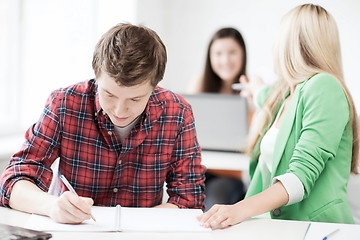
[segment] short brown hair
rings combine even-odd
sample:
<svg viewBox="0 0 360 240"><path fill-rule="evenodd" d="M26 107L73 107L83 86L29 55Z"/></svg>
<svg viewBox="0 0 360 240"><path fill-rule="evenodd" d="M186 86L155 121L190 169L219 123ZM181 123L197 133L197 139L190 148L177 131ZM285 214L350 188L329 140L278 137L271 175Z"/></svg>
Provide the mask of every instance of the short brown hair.
<svg viewBox="0 0 360 240"><path fill-rule="evenodd" d="M104 72L113 78L114 78L117 84L125 86L134 86L149 80L152 86L154 87L163 79L167 58L165 46L157 34L152 30L143 26L137 26L130 24L118 24L106 32L97 43L93 56L92 66L97 78Z"/></svg>

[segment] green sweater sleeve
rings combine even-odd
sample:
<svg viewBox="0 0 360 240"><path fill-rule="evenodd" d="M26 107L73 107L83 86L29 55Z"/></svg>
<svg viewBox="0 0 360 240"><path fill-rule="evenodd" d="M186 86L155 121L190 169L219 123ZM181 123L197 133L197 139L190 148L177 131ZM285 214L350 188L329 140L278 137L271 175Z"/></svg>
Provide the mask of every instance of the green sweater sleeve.
<svg viewBox="0 0 360 240"><path fill-rule="evenodd" d="M305 193L303 198L306 198L328 162L334 159L338 150L340 142L344 136L353 138L351 134L344 134L349 124L350 114L347 99L341 86L337 80L328 74L317 74L308 80L301 88L301 97L299 100L297 112L302 114L302 121L296 126L299 130L300 136L295 146L293 154L289 164L289 171L295 174L300 179L304 186Z"/></svg>

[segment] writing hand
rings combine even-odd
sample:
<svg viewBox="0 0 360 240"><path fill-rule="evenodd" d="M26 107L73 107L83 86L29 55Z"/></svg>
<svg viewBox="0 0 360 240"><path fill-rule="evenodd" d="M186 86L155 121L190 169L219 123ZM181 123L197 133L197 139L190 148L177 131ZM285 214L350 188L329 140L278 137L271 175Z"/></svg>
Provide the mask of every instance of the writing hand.
<svg viewBox="0 0 360 240"><path fill-rule="evenodd" d="M77 195L69 191L65 191L61 196L54 199L51 205L49 216L55 221L61 223L71 223L73 224L80 223L91 218L90 213L91 215L91 208L94 203L94 201L90 198L75 196Z"/></svg>

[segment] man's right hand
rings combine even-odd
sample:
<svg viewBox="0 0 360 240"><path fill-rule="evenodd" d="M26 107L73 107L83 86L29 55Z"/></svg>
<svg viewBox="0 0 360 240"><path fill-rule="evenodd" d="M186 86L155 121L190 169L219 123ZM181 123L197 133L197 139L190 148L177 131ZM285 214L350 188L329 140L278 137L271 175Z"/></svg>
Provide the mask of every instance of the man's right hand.
<svg viewBox="0 0 360 240"><path fill-rule="evenodd" d="M76 196L75 194L69 191L65 191L61 196L57 198L52 200L54 202L50 208L49 215L54 221L61 223L74 223L72 224L80 223L91 218L90 213L91 215L91 208L94 202L91 198L81 197Z"/></svg>
<svg viewBox="0 0 360 240"><path fill-rule="evenodd" d="M55 221L61 223L70 223L74 224L83 222L85 220L90 219L91 208L94 202L91 198L79 197L69 191L65 192L59 197L44 192L33 183L26 180L20 180L15 183L11 192L9 204L11 208L28 213L34 213L51 217Z"/></svg>

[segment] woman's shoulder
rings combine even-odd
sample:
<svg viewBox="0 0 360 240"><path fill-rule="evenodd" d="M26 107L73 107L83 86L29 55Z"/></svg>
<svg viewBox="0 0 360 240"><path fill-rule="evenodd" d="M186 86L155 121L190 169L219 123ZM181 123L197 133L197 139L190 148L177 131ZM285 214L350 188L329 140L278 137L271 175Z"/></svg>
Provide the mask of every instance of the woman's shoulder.
<svg viewBox="0 0 360 240"><path fill-rule="evenodd" d="M316 102L326 104L336 104L340 105L343 104L347 104L347 100L346 95L340 81L333 76L329 74L325 73L318 73L311 77L306 81L303 84L300 90L302 96L304 100L311 102Z"/></svg>
<svg viewBox="0 0 360 240"><path fill-rule="evenodd" d="M306 89L311 89L315 91L317 90L324 89L322 90L331 89L337 88L342 89L342 88L339 81L333 76L327 73L317 73L304 82L304 84L303 88Z"/></svg>

